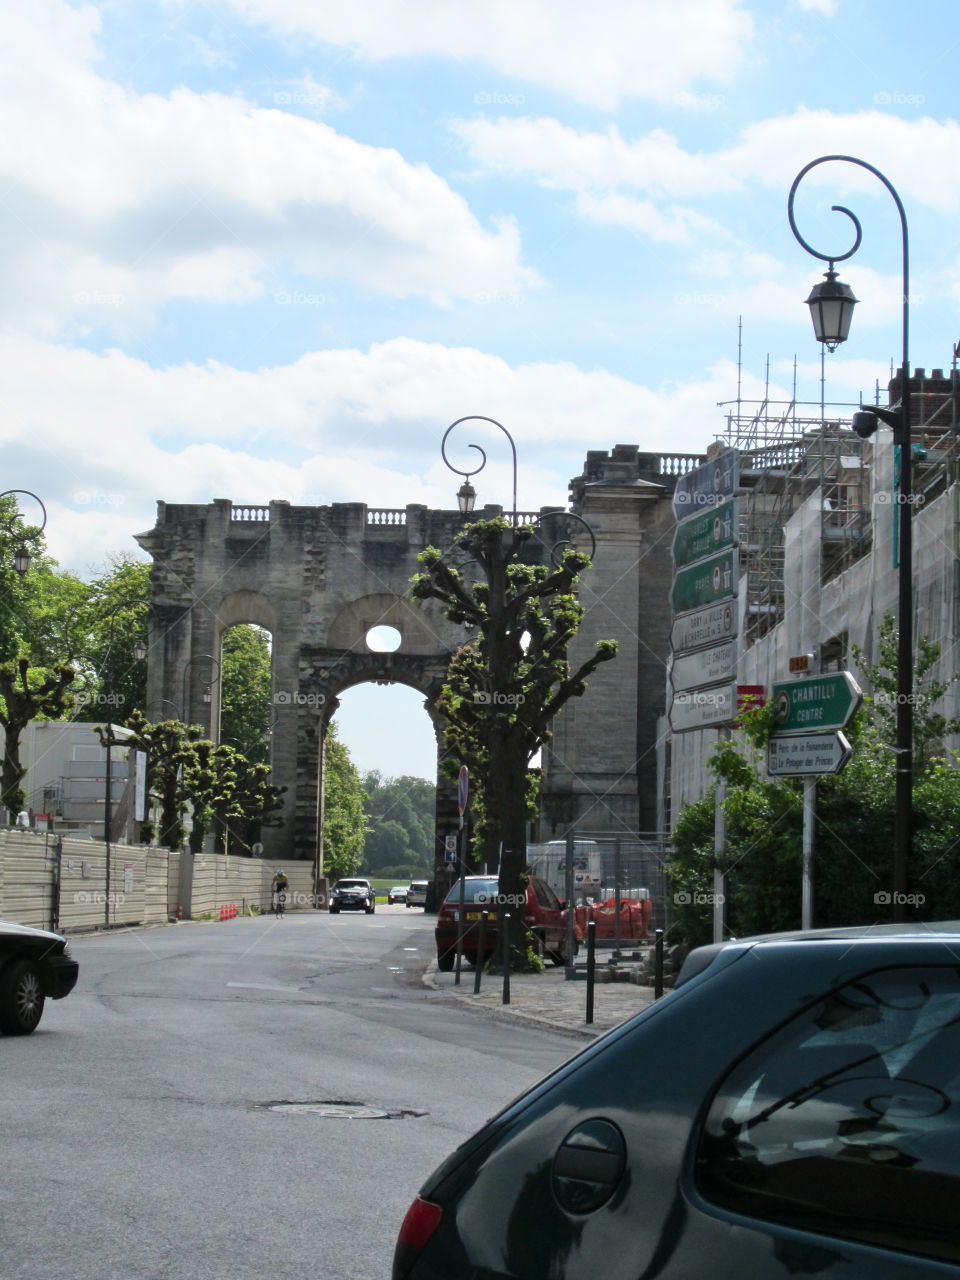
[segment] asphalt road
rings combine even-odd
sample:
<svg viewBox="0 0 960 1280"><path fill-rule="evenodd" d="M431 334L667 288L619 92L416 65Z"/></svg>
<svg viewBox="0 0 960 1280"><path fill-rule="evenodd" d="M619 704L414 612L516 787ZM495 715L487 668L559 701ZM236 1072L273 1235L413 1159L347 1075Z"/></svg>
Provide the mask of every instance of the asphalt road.
<svg viewBox="0 0 960 1280"><path fill-rule="evenodd" d="M33 1036L0 1039L0 1280L353 1280L388 1278L396 1230L420 1183L450 1151L502 1105L581 1046L561 1035L503 1024L424 989L419 978L432 950L432 922L418 910L378 907L376 915L308 915L189 924L72 941L81 968L79 986L67 1000L49 1004ZM390 1114L385 1119L270 1110L283 1102L359 1103Z"/></svg>

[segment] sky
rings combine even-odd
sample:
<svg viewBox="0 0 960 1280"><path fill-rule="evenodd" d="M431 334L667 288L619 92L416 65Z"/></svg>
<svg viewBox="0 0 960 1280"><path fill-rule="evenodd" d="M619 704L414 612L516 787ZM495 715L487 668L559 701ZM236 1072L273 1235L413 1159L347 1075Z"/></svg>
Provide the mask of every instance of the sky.
<svg viewBox="0 0 960 1280"><path fill-rule="evenodd" d="M156 0L6 0L0 73L0 479L44 498L49 549L67 569L89 576L114 553L140 554L131 536L154 525L156 501L424 504L450 509L460 480L442 464L439 440L455 418L481 414L501 421L517 443L520 509L561 503L588 450L635 442L647 451L702 451L725 431L725 403L742 398L820 401L820 355L803 301L825 269L791 235L786 196L798 170L821 154L853 154L880 169L900 192L910 225L912 364L948 369L960 330L960 103L955 74L960 33L950 0L845 0L370 0ZM853 165L829 163L803 179L795 208L803 237L822 253L846 253L852 225L830 205L853 207L864 228L861 249L838 269L859 298L850 341L826 359L826 399L852 403L885 384L900 344L901 238L895 205L880 181ZM482 502L510 503L510 453L498 431L470 424L449 451L467 467L470 442L485 446L489 464L474 481ZM379 757L389 716L373 732L360 714L354 751L388 773L430 772L400 731L396 765ZM425 759L433 758L433 733L421 715Z"/></svg>

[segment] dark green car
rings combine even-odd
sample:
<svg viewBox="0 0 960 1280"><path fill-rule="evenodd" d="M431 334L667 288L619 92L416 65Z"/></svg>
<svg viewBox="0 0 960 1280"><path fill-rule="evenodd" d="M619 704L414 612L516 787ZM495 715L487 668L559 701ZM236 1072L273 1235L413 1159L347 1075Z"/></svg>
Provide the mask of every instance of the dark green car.
<svg viewBox="0 0 960 1280"><path fill-rule="evenodd" d="M401 1227L393 1265L393 1280L749 1280L808 1275L824 1280L899 1280L960 1274L960 923L823 931L739 941L692 952L672 993L600 1039L514 1102L456 1151L425 1183Z"/></svg>

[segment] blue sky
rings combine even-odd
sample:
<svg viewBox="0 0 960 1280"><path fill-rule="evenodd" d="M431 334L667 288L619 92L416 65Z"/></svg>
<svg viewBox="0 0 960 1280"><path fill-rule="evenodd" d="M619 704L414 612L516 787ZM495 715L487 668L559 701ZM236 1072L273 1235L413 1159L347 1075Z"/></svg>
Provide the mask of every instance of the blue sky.
<svg viewBox="0 0 960 1280"><path fill-rule="evenodd" d="M761 396L768 354L773 397L790 398L796 356L800 399L819 400L819 359L803 300L823 269L791 237L785 199L795 173L821 153L851 152L881 169L902 194L913 243L912 354L915 366L948 367L960 329L960 144L956 7L945 0L919 0L908 13L890 0L491 0L367 0L350 6L319 0L8 1L0 60L0 438L5 485L38 491L50 510L49 546L65 565L87 574L153 522L156 499L452 505L458 481L441 464L438 443L447 424L468 413L498 417L517 440L521 508L561 502L588 449L634 442L649 450L701 450L725 428L717 403L735 397L738 317L743 317L743 395ZM895 208L880 184L850 166L826 165L805 181L797 203L802 231L817 248L846 250L849 226L829 205L850 204L864 223L863 247L841 271L860 299L850 343L828 359L827 399L852 402L885 380L899 344L900 248ZM509 458L491 436L487 471L476 481L483 501L509 502Z"/></svg>

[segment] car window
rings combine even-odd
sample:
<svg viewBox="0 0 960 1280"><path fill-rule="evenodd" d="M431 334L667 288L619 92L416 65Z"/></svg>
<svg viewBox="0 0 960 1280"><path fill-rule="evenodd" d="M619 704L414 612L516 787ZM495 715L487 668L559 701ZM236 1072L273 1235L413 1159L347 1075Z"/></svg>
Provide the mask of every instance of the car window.
<svg viewBox="0 0 960 1280"><path fill-rule="evenodd" d="M550 886L544 881L537 878L532 878L531 883L538 902L542 907L552 910L559 910L560 906L559 901Z"/></svg>
<svg viewBox="0 0 960 1280"><path fill-rule="evenodd" d="M491 896L495 898L499 891L498 879L494 878L488 879L466 879L464 893L464 901L472 903L488 900ZM458 880L448 893L445 902L449 904L457 904L460 899L460 883Z"/></svg>
<svg viewBox="0 0 960 1280"><path fill-rule="evenodd" d="M895 969L871 974L823 998L745 1058L718 1090L707 1117L698 1150L697 1181L706 1198L731 1210L786 1225L960 1263L960 1215L956 1211L960 1189L960 967Z"/></svg>

